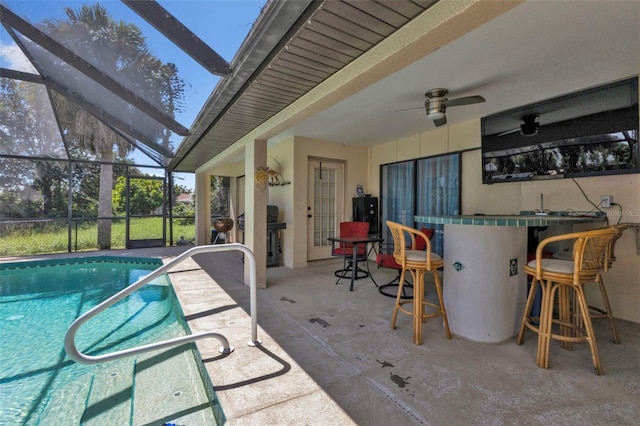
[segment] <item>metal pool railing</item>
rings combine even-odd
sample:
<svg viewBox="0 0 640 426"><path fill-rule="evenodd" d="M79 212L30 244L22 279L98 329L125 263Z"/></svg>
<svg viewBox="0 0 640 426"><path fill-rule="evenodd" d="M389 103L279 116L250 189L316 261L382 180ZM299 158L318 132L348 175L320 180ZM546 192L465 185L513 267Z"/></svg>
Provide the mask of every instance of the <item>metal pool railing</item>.
<svg viewBox="0 0 640 426"><path fill-rule="evenodd" d="M259 346L260 342L257 337L257 308L256 279L256 267L255 258L251 250L241 243L229 243L231 244L210 245L191 248L166 264L160 267L91 309L76 319L70 326L65 335L64 344L65 350L69 357L80 363L89 364L96 364L163 348L173 347L206 338L214 338L220 341L223 346L218 352L225 354L233 352L226 337L219 333L211 331L189 335L127 349L108 354L93 356L87 355L79 351L75 345L75 338L77 331L84 323L154 279L165 273L174 266L197 254L213 252L237 250L243 252L249 261L250 289L251 340L247 343L251 346Z"/></svg>

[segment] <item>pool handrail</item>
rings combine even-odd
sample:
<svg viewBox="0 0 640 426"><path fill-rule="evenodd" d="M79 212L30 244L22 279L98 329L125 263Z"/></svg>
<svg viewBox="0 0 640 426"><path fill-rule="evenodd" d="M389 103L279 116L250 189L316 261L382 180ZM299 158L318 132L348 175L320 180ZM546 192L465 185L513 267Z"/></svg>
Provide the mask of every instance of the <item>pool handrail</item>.
<svg viewBox="0 0 640 426"><path fill-rule="evenodd" d="M196 254L223 251L238 250L244 253L249 262L250 309L251 321L251 340L247 343L251 346L259 346L260 342L257 336L257 308L256 279L256 264L254 255L250 249L241 243L227 243L229 244L208 245L191 248L178 256L99 304L80 316L71 324L66 333L64 341L64 347L67 354L71 359L84 364L96 364L159 349L177 346L205 338L217 338L223 345L219 352L225 354L231 353L233 349L224 335L211 331L188 335L167 340L96 356L87 355L79 351L75 345L75 336L80 326L106 309L166 272L176 265Z"/></svg>

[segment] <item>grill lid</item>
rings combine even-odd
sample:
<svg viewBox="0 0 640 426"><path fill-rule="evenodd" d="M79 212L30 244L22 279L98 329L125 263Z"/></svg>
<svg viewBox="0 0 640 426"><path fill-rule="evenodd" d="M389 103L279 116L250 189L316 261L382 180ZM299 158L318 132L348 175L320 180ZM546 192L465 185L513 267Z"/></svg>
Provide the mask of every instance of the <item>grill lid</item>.
<svg viewBox="0 0 640 426"><path fill-rule="evenodd" d="M272 205L267 205L267 223L271 223L276 222L278 221L279 211L279 210L278 206Z"/></svg>

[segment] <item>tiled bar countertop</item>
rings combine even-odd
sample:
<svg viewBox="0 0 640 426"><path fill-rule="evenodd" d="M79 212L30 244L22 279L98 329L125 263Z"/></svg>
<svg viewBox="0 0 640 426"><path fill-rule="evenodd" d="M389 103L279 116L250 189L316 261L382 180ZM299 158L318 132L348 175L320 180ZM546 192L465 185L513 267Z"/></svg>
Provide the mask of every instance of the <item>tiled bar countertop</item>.
<svg viewBox="0 0 640 426"><path fill-rule="evenodd" d="M418 223L443 224L471 225L484 226L509 226L522 227L545 226L588 223L597 223L606 221L605 216L572 216L556 214L542 215L535 215L532 211L531 214L511 215L466 215L444 216L415 216L414 220Z"/></svg>
<svg viewBox="0 0 640 426"><path fill-rule="evenodd" d="M556 214L540 215L531 214L506 215L414 216L415 222L421 224L442 224L444 228L444 256L443 285L444 301L451 331L459 337L478 342L489 343L501 342L511 338L517 333L527 295L527 278L523 268L527 260L528 227L548 227L552 233L571 232L573 225L589 223L597 224L607 221L604 216L585 215L581 216Z"/></svg>

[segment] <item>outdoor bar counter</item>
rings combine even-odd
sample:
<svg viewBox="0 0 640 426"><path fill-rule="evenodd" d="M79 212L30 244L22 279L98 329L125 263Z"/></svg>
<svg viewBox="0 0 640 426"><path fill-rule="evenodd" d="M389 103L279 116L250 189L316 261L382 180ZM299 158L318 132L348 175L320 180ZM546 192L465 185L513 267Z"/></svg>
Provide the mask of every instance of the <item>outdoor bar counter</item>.
<svg viewBox="0 0 640 426"><path fill-rule="evenodd" d="M523 269L527 259L528 227L555 227L548 230L553 234L571 233L573 224L593 223L598 224L607 220L602 216L587 216L535 215L529 215L473 215L451 216L414 216L415 222L421 224L444 224L444 272L443 285L444 301L451 331L457 335L476 342L501 342L517 334L527 295L527 277Z"/></svg>

